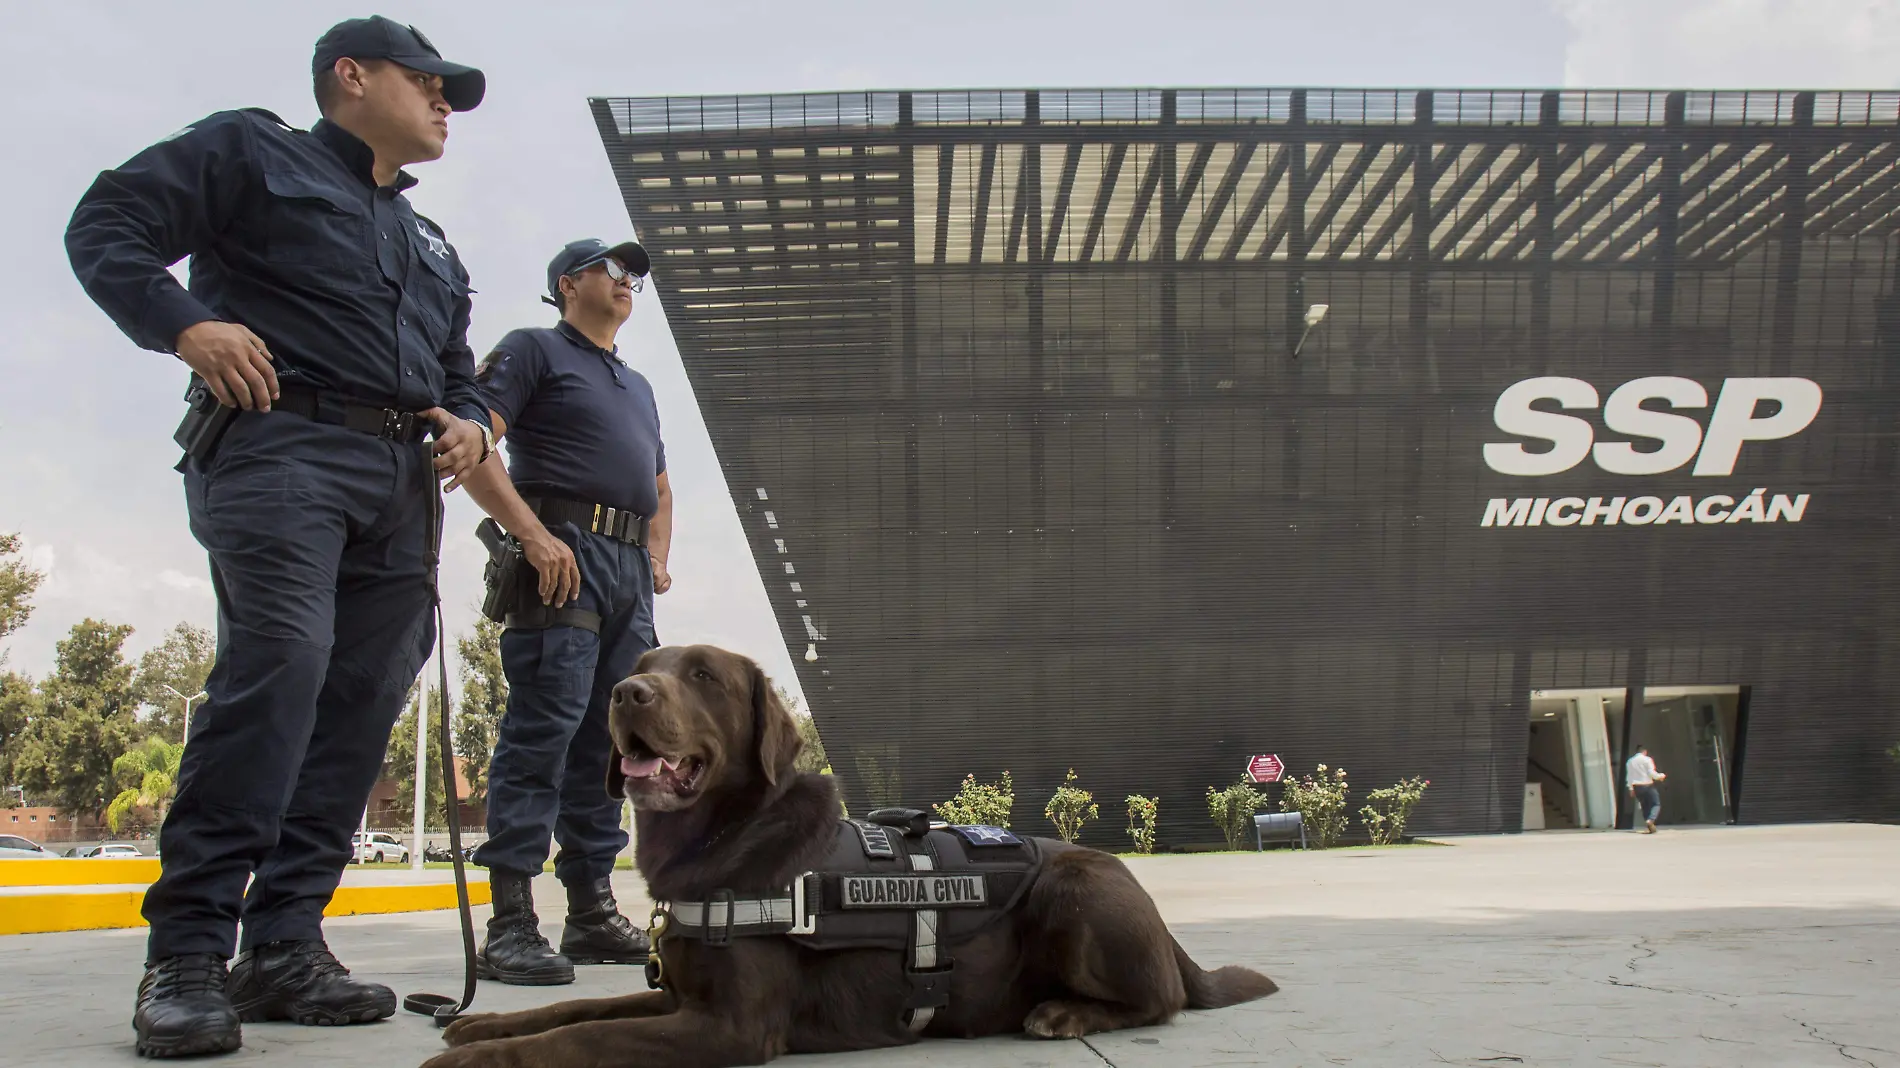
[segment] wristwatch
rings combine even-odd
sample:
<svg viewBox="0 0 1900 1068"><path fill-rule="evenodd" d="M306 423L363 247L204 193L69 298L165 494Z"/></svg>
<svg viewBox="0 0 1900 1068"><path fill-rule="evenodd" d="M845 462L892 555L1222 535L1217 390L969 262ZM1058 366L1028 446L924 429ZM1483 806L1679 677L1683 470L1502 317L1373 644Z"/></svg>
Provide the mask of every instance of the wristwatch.
<svg viewBox="0 0 1900 1068"><path fill-rule="evenodd" d="M495 451L493 434L491 428L484 424L476 423L481 433L483 441L483 450L478 465L485 462Z"/></svg>

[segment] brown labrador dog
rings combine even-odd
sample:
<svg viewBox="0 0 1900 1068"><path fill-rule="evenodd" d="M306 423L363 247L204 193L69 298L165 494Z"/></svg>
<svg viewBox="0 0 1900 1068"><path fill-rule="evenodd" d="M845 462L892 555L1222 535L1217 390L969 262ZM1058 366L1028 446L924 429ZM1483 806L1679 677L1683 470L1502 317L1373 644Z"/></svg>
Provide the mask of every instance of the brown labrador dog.
<svg viewBox="0 0 1900 1068"><path fill-rule="evenodd" d="M794 877L821 864L833 846L841 806L831 778L792 770L802 742L764 671L746 658L711 646L654 649L614 691L610 716L615 747L607 787L637 809L637 866L657 901L703 900L722 887L740 894L781 892ZM426 1068L713 1068L764 1063L784 1054L850 1051L907 1045L918 1039L901 1024L906 990L901 953L882 950L816 952L781 936L737 937L724 947L672 936L660 940L667 990L561 1003L529 1011L471 1016L452 1023L443 1036L452 1049L428 1062ZM1018 1031L1053 1039L1165 1023L1181 1010L1225 1007L1272 994L1277 986L1263 975L1234 965L1206 973L1176 943L1148 894L1117 857L1057 841L1041 841L1045 862L1014 913L953 950L955 967L948 1003L924 1030L926 1036L971 1037Z"/></svg>

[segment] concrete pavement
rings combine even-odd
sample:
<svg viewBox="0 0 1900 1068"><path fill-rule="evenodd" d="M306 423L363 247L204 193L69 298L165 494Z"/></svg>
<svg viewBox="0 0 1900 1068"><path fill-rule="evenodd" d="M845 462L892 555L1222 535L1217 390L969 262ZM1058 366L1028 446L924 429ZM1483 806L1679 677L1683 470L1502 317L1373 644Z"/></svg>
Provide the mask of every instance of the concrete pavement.
<svg viewBox="0 0 1900 1068"><path fill-rule="evenodd" d="M972 1043L936 1041L900 1050L788 1060L796 1068L987 1066L1174 1068L1225 1065L1459 1065L1900 1066L1900 827L1832 825L1666 831L1657 835L1573 832L1465 839L1396 849L1146 858L1130 861L1186 948L1205 966L1245 962L1276 978L1283 992L1256 1004L1181 1016L1173 1025L1057 1043L1005 1038ZM127 1068L133 1064L128 1023L145 933L125 931L0 937L0 1030L7 1063ZM451 912L337 919L328 923L332 945L357 972L389 982L401 993L460 991L459 947ZM256 1024L245 1029L246 1048L219 1065L417 1065L440 1046L430 1022L401 1012L392 1022L339 1030ZM575 986L549 991L481 984L476 1007L500 1011L565 998L644 989L637 968L585 968ZM540 879L547 930L558 935L559 887ZM616 878L625 912L645 917L636 877Z"/></svg>

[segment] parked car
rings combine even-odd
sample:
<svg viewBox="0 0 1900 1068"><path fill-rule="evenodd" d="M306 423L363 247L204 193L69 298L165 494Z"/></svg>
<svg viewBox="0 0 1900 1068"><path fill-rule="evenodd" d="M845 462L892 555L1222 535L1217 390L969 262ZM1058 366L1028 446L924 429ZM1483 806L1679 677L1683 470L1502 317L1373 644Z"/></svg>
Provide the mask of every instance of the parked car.
<svg viewBox="0 0 1900 1068"><path fill-rule="evenodd" d="M0 835L0 859L41 859L56 858L57 854L32 841L18 836Z"/></svg>
<svg viewBox="0 0 1900 1068"><path fill-rule="evenodd" d="M410 850L394 835L384 832L371 832L366 836L359 832L352 835L352 843L355 855L354 860L360 863L407 863L410 859Z"/></svg>
<svg viewBox="0 0 1900 1068"><path fill-rule="evenodd" d="M136 846L123 843L106 843L78 852L78 856L84 858L141 858L146 855Z"/></svg>

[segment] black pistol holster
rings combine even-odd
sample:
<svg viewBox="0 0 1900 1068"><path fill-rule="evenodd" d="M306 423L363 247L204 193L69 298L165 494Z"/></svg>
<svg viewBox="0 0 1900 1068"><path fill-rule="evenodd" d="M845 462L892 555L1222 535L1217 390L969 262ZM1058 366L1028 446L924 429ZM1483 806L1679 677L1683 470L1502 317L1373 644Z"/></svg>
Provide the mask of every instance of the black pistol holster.
<svg viewBox="0 0 1900 1068"><path fill-rule="evenodd" d="M188 407L188 411L175 431L174 440L187 455L202 464L208 462L224 433L238 413L238 409L223 405L201 377L193 373L184 398Z"/></svg>
<svg viewBox="0 0 1900 1068"><path fill-rule="evenodd" d="M573 626L598 634L602 620L597 613L571 607L557 608L541 603L538 593L538 574L528 561L518 539L504 531L493 518L484 518L476 528L476 535L490 554L484 569L485 594L481 609L485 617L510 629L543 629L553 626Z"/></svg>

